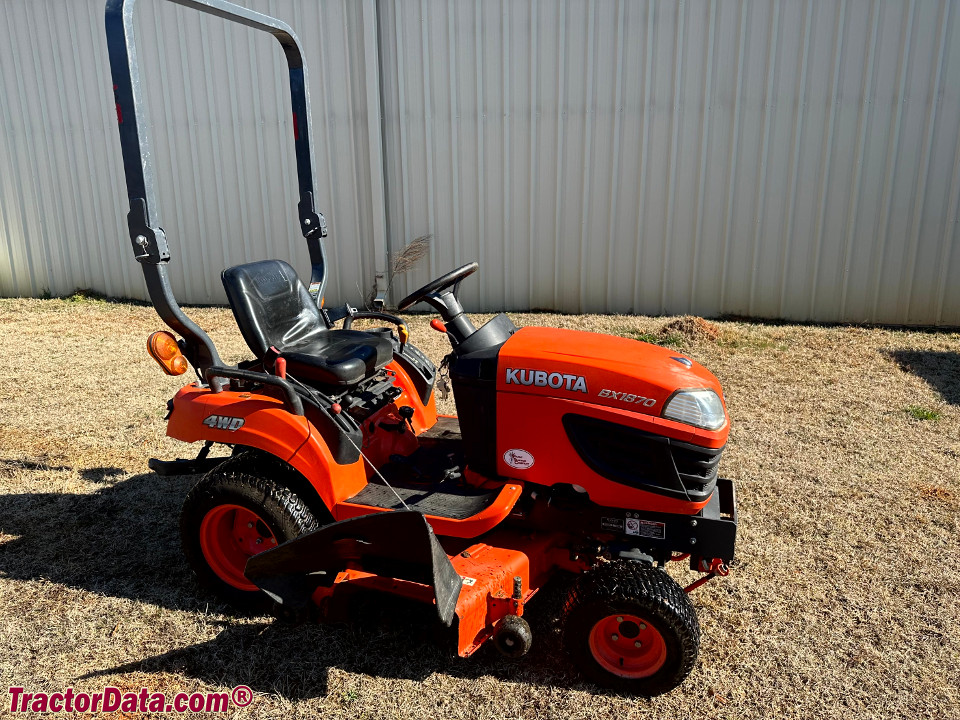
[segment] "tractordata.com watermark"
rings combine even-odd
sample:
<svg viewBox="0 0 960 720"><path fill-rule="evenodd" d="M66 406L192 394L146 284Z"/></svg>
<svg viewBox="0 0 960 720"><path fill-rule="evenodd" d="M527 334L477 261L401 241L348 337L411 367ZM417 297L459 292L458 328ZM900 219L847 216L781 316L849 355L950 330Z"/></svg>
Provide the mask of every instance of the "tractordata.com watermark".
<svg viewBox="0 0 960 720"><path fill-rule="evenodd" d="M253 692L248 686L236 686L231 692L179 692L169 697L164 693L152 692L147 688L141 688L137 691L122 691L118 688L107 686L100 692L75 691L71 688L52 693L28 692L22 687L10 687L8 691L10 698L10 711L14 713L23 712L43 713L50 712L173 712L177 713L196 712L228 712L231 707L240 708L249 706L253 699Z"/></svg>

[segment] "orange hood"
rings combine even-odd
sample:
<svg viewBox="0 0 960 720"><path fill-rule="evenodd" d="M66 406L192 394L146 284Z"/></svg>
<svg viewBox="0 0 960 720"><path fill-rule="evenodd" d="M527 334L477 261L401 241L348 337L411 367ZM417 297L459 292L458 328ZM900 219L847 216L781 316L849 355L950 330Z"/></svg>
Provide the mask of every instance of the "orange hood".
<svg viewBox="0 0 960 720"><path fill-rule="evenodd" d="M517 331L500 349L498 363L497 392L515 392L566 398L659 417L667 400L676 390L710 388L723 398L720 384L714 375L698 363L677 351L636 340L582 331L527 326Z"/></svg>

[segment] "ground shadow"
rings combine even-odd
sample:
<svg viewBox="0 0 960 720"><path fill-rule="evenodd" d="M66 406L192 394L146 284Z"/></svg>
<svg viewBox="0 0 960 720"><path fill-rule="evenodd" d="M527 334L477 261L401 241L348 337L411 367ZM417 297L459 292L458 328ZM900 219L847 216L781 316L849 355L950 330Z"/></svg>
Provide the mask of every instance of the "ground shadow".
<svg viewBox="0 0 960 720"><path fill-rule="evenodd" d="M178 609L201 609L209 602L198 596L192 577L181 556L177 527L180 505L195 477L160 477L153 473L139 474L118 482L111 482L111 478L124 472L116 468L92 468L79 472L86 480L102 484L96 492L88 494L44 493L5 494L0 503L0 530L16 538L0 545L0 576L21 580L44 579L67 586ZM38 464L33 469L27 461L0 460L0 464L28 469L57 470L49 465Z"/></svg>
<svg viewBox="0 0 960 720"><path fill-rule="evenodd" d="M48 463L19 459L0 459L0 466L17 470L54 471L73 471L74 467L58 465L52 465ZM108 482L110 478L125 474L126 471L116 467L97 467L78 470L81 477L86 481L98 483Z"/></svg>
<svg viewBox="0 0 960 720"><path fill-rule="evenodd" d="M354 622L348 625L307 625L291 626L278 623L233 625L226 627L214 639L133 662L96 671L84 677L144 672L174 672L212 684L229 687L245 685L258 692L279 695L291 701L327 696L331 691L328 682L330 668L379 677L422 681L436 673L469 680L490 676L505 681L554 687L578 687L589 692L606 692L581 682L561 649L555 619L542 605L528 613L535 639L531 653L521 660L503 659L489 643L468 659L460 658L433 633L437 621L415 612L380 616L376 621Z"/></svg>
<svg viewBox="0 0 960 720"><path fill-rule="evenodd" d="M176 672L221 686L247 685L257 691L275 693L292 700L328 695L329 668L385 677L422 680L437 672L469 679L485 676L547 686L569 686L580 683L561 649L556 622L565 592L565 579L557 578L531 605L528 615L535 638L533 651L520 662L503 659L489 644L468 660L458 658L447 643L438 642L436 617L432 608L393 602L359 605L350 624L289 626L270 622L224 621L224 629L213 639L115 667L103 668L86 677L141 672ZM180 503L196 477L163 477L147 472L101 487L92 494L37 493L4 495L0 504L0 530L16 538L0 545L0 576L23 580L41 579L110 596L139 600L169 609L206 612L213 600L198 587L181 554L177 527ZM92 468L91 476L109 484L114 468ZM0 460L0 464L29 468L20 461ZM35 469L54 469L46 464Z"/></svg>
<svg viewBox="0 0 960 720"><path fill-rule="evenodd" d="M946 402L955 405L960 405L960 353L947 351L895 350L889 353L890 357L905 371L916 375L924 380L940 394Z"/></svg>

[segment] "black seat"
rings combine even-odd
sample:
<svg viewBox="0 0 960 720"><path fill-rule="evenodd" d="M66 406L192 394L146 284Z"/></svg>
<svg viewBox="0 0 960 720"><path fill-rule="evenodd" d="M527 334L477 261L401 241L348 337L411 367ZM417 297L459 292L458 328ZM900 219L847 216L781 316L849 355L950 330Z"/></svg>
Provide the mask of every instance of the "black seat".
<svg viewBox="0 0 960 720"><path fill-rule="evenodd" d="M300 380L309 380L323 385L352 386L381 369L393 359L393 343L387 338L360 331L329 329L306 288L290 265L280 260L268 260L235 266L224 270L221 277L228 299L241 332L249 347L258 359L263 359L270 347L276 348L287 361L287 373Z"/></svg>

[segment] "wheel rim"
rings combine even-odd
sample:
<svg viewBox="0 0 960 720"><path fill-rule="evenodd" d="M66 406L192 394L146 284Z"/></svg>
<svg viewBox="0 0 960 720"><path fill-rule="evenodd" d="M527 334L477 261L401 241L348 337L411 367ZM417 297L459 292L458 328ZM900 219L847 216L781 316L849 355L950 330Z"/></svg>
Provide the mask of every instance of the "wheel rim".
<svg viewBox="0 0 960 720"><path fill-rule="evenodd" d="M214 507L203 518L199 533L201 549L209 566L220 579L238 589L246 591L258 591L257 587L244 576L246 561L252 556L276 546L277 540L261 517L249 509L236 505L225 504Z"/></svg>
<svg viewBox="0 0 960 720"><path fill-rule="evenodd" d="M645 619L635 615L621 613L607 616L595 624L589 635L589 646L594 659L606 671L617 676L627 678L644 678L656 673L665 663L667 655L666 644L661 633L657 630Z"/></svg>

